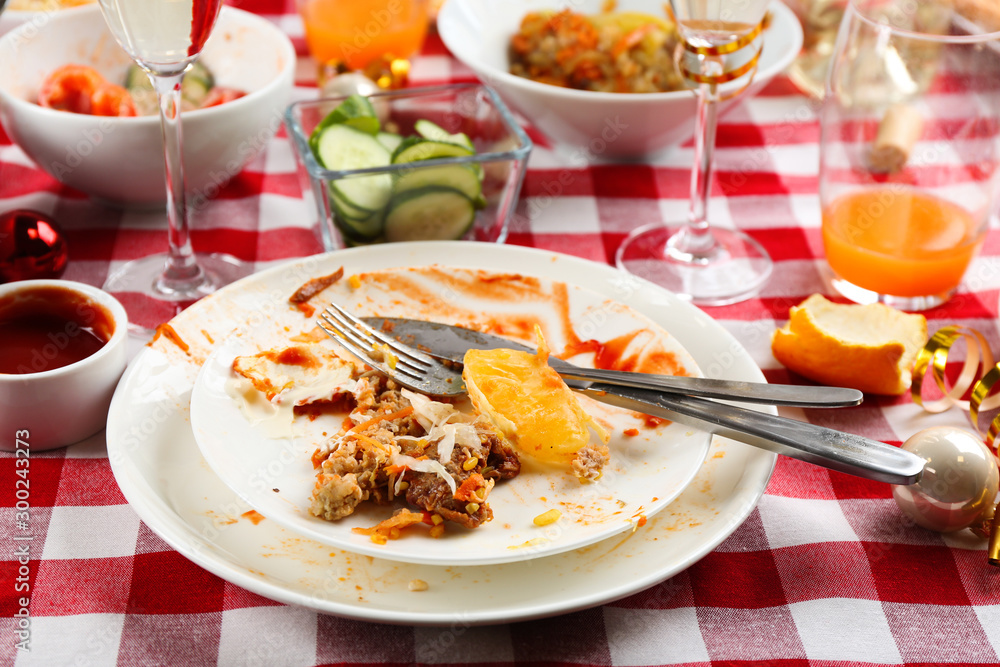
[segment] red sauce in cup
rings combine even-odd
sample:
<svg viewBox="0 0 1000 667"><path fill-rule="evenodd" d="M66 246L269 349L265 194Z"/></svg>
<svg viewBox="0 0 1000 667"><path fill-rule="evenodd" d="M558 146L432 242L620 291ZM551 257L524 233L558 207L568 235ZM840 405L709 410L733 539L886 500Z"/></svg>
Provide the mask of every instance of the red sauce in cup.
<svg viewBox="0 0 1000 667"><path fill-rule="evenodd" d="M114 319L107 309L84 295L69 289L54 286L33 288L0 298L0 374L27 374L47 371L66 366L87 358L102 348L110 339L114 332Z"/></svg>

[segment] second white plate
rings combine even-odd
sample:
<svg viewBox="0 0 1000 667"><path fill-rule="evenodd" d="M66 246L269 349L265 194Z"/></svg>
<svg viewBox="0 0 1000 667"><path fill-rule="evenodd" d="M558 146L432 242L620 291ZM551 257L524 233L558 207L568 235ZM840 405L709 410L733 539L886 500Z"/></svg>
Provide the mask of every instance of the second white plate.
<svg viewBox="0 0 1000 667"><path fill-rule="evenodd" d="M210 355L195 385L191 405L192 430L204 456L218 476L260 514L305 536L342 549L398 561L443 565L482 565L533 559L583 547L635 528L668 505L694 477L705 458L711 440L707 433L677 424L650 425L641 415L587 400L585 408L611 432L611 462L598 482L583 485L564 468L543 466L523 457L520 476L497 484L489 499L495 518L472 531L451 525L443 538L433 539L417 528L401 539L378 544L351 529L371 526L389 516L394 508L362 505L353 515L332 523L313 516L307 510L316 475L309 458L321 442L339 430L344 414L296 417L293 437L275 438L249 420L226 388L231 384L233 358L287 345L293 336L306 335L315 328L314 318L286 305L270 308L266 318L252 312L251 323L233 334ZM484 327L524 339L530 337L537 322L555 352L586 340L621 349L631 368L648 372L698 374L696 363L673 336L644 315L600 293L545 278L436 266L367 272L349 281L348 276L318 296L317 304L333 299L360 315L410 317ZM533 517L554 508L563 514L557 523L542 528L533 524ZM268 280L270 289L290 295L299 285L293 276L281 281ZM586 353L577 360L587 363Z"/></svg>

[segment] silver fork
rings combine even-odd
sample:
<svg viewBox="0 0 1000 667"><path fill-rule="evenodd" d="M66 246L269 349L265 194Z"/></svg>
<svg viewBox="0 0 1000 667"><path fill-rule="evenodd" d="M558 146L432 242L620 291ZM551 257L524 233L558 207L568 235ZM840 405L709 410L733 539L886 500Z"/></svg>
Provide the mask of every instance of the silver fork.
<svg viewBox="0 0 1000 667"><path fill-rule="evenodd" d="M454 396L466 393L466 388L460 371L450 368L440 361L373 328L335 303L331 303L321 314L317 323L332 339L362 361L388 376L404 387L429 396Z"/></svg>
<svg viewBox="0 0 1000 667"><path fill-rule="evenodd" d="M796 420L691 396L675 395L638 388L566 379L568 386L599 401L682 423L777 453L835 470L874 480L897 484L911 484L919 480L924 466L924 459L910 452L878 441ZM318 325L338 343L361 360L389 376L404 387L433 396L452 396L466 393L460 372L368 325L335 303L322 312ZM386 351L396 358L394 363L385 361Z"/></svg>

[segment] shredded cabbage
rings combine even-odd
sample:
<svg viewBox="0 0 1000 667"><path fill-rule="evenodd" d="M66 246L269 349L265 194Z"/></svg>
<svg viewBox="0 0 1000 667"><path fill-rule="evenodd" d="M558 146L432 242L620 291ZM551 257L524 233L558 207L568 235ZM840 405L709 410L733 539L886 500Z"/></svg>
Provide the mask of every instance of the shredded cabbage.
<svg viewBox="0 0 1000 667"><path fill-rule="evenodd" d="M422 439L409 436L400 437L415 440L423 439L437 443L440 463L447 463L451 458L456 445L476 448L482 444L474 427L468 423L451 421L466 418L453 405L435 401L426 396L401 388L401 394L409 400L414 410L414 416L427 433Z"/></svg>
<svg viewBox="0 0 1000 667"><path fill-rule="evenodd" d="M403 466L411 470L419 472L433 473L439 475L448 485L453 495L457 490L457 485L453 477L444 467L439 461L428 459L419 460L410 456L399 454L394 454L390 460L391 464Z"/></svg>

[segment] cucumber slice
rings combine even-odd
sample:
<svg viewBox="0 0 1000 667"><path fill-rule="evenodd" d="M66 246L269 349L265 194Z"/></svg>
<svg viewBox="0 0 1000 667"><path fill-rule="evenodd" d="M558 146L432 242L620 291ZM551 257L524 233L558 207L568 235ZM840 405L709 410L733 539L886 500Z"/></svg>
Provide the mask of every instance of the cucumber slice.
<svg viewBox="0 0 1000 667"><path fill-rule="evenodd" d="M204 65L196 61L192 66L185 74L182 83L182 97L196 108L200 108L215 84L213 75Z"/></svg>
<svg viewBox="0 0 1000 667"><path fill-rule="evenodd" d="M390 153L394 151L403 140L402 136L398 134L380 131L376 134L376 138Z"/></svg>
<svg viewBox="0 0 1000 667"><path fill-rule="evenodd" d="M460 239L471 227L475 219L476 212L472 202L461 193L450 188L430 187L419 190L409 191L393 201L384 221L384 231L386 240L391 242L421 240L447 240Z"/></svg>
<svg viewBox="0 0 1000 667"><path fill-rule="evenodd" d="M342 171L389 166L390 153L371 135L344 124L333 124L323 129L318 136L315 152L320 163L326 168L333 171ZM382 209L391 195L392 178L389 173L338 179L330 183L331 193L354 208L372 212Z"/></svg>
<svg viewBox="0 0 1000 667"><path fill-rule="evenodd" d="M378 237L382 232L382 217L381 213L371 213L368 218L362 219L355 219L344 216L336 212L334 218L335 223L342 232L353 239L360 241L370 241Z"/></svg>
<svg viewBox="0 0 1000 667"><path fill-rule="evenodd" d="M310 135L309 142L312 149L318 153L318 145L319 139L325 130L331 126L340 125L348 126L373 137L380 131L380 123L371 101L366 97L356 93L347 98L322 119Z"/></svg>
<svg viewBox="0 0 1000 667"><path fill-rule="evenodd" d="M185 74L182 83L181 94L184 109L192 109L199 108L214 85L214 76L206 66L196 61ZM147 74L138 65L132 64L127 71L124 86L137 102L137 107L143 115L149 115L157 113L158 109L154 90Z"/></svg>
<svg viewBox="0 0 1000 667"><path fill-rule="evenodd" d="M373 215L373 211L359 208L355 206L343 198L335 188L331 187L329 188L331 203L332 206L340 216L356 220L363 220L367 219Z"/></svg>
<svg viewBox="0 0 1000 667"><path fill-rule="evenodd" d="M455 143L433 140L422 137L406 137L392 154L392 162L396 164L437 158L469 156L475 153L469 148Z"/></svg>
<svg viewBox="0 0 1000 667"><path fill-rule="evenodd" d="M416 166L399 173L394 183L394 196L398 195L411 190L417 190L434 186L445 187L459 191L471 200L475 200L480 197L482 188L480 178L471 165L455 165L420 167Z"/></svg>
<svg viewBox="0 0 1000 667"><path fill-rule="evenodd" d="M342 198L332 186L330 192L331 209L333 209L334 221L338 228L347 235L358 241L369 241L380 235L382 231L382 211L373 212L357 208Z"/></svg>
<svg viewBox="0 0 1000 667"><path fill-rule="evenodd" d="M470 138L464 133L451 134L433 122L425 119L420 119L415 122L414 127L418 134L428 139L445 142L454 143L465 146L471 150L475 150Z"/></svg>

